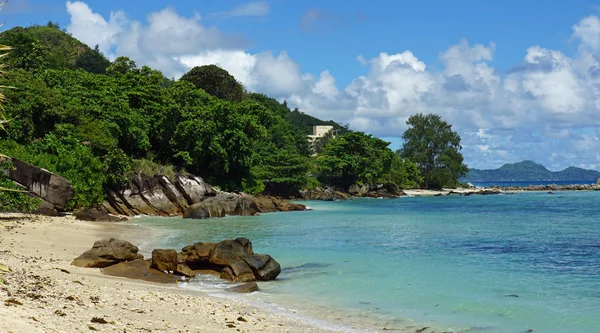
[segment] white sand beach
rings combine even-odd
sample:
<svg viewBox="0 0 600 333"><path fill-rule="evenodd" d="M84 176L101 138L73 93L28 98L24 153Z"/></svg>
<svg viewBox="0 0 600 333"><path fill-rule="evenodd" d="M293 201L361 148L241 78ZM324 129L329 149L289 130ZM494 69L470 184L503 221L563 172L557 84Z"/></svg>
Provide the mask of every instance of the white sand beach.
<svg viewBox="0 0 600 333"><path fill-rule="evenodd" d="M5 265L10 271L0 273L5 285L0 287L0 332L26 333L31 332L226 332L320 332L330 331L317 327L311 326L300 319L280 315L233 300L212 297L202 293L189 291L174 285L158 284L103 275L98 269L70 266L72 260L91 247L94 241L114 236L128 241L133 229L121 223L116 224L79 221L70 216L62 217L49 217L19 214L0 214L0 263Z"/></svg>

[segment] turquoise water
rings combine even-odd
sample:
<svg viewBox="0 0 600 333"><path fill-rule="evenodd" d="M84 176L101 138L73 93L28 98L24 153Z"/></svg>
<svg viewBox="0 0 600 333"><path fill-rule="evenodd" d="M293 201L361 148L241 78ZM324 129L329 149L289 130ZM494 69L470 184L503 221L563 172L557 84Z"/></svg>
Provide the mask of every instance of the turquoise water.
<svg viewBox="0 0 600 333"><path fill-rule="evenodd" d="M306 202L314 211L264 214L257 217L228 217L223 219L185 220L178 218L140 218L136 223L156 229L161 236L142 250L158 247L178 249L198 241L215 241L243 236L251 239L256 253L269 253L281 263L283 270L277 281L259 284L263 292L248 295L232 296L298 315L349 328L397 329L430 326L438 332L524 332L531 328L535 332L600 332L600 192L561 192L560 194L524 193L489 196L407 197L396 199L362 199L334 202ZM223 284L213 279L202 279L189 284L188 288L217 293Z"/></svg>

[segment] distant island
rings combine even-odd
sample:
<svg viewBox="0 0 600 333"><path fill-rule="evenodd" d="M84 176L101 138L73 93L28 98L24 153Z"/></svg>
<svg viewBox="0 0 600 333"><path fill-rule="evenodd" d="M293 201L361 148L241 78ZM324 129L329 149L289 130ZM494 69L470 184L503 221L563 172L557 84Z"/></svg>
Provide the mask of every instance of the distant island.
<svg viewBox="0 0 600 333"><path fill-rule="evenodd" d="M466 182L516 182L539 181L585 181L596 182L600 177L600 172L593 170L589 170L571 166L561 171L556 172L552 172L542 165L529 160L518 162L519 163L506 164L499 168L491 170L471 169L461 181Z"/></svg>

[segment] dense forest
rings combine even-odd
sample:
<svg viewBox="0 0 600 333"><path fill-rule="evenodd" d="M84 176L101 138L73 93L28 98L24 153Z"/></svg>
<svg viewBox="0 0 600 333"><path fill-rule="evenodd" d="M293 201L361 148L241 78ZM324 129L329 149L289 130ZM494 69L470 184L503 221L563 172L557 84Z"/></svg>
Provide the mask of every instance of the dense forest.
<svg viewBox="0 0 600 333"><path fill-rule="evenodd" d="M423 179L416 164L388 147L389 143L365 133L353 131L332 121L323 121L305 114L263 94L249 92L228 72L214 65L193 68L179 80L169 79L160 72L146 66L139 67L128 57L120 57L111 62L95 48L90 48L63 31L54 23L45 26L19 27L3 32L0 36L0 44L12 45L15 49L2 60L8 67L1 84L14 88L5 90L4 111L9 121L6 131L0 133L0 152L59 174L70 180L77 191L71 207L95 205L104 200L104 189L121 185L135 173L172 175L176 172L196 174L224 190L292 196L300 190L323 185L346 189L353 184L369 184L379 182L393 182L404 188L420 186ZM319 153L315 154L307 139L313 125L333 125L336 137L327 136L317 144Z"/></svg>

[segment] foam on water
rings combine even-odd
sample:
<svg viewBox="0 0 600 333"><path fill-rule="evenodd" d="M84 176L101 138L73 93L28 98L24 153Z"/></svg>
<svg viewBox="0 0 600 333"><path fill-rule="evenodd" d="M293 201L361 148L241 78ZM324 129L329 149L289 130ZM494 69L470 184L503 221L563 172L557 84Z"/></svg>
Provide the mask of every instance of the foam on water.
<svg viewBox="0 0 600 333"><path fill-rule="evenodd" d="M523 332L531 328L536 332L600 332L600 280L598 276L600 269L600 192L564 192L559 196L536 192L497 196L409 197L398 200L353 200L337 202L308 202L314 210L305 212L271 213L255 217L229 217L224 219L188 220L177 218L137 218L134 223L153 228L157 232L152 247L179 249L198 241L217 241L230 238L247 237L252 241L255 253L270 253L282 266L282 272L276 281L260 283L261 292L245 295L223 293L224 287L231 287L214 277L203 277L183 286L223 297L232 297L285 314L312 318L321 326L342 327L346 330L371 330L434 327L436 331L461 332Z"/></svg>

